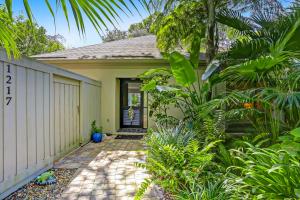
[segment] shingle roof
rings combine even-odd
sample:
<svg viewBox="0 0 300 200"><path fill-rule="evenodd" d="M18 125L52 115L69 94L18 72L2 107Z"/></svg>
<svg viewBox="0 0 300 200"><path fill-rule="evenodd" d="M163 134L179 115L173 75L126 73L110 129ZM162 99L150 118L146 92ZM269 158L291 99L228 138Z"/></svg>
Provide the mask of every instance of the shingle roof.
<svg viewBox="0 0 300 200"><path fill-rule="evenodd" d="M153 35L147 35L149 36L144 36L133 38L126 39L104 43L93 45L70 49L49 53L31 56L38 59L60 59L64 60L89 59L147 59L145 58L152 59L162 59L162 57L159 50L156 46L156 37Z"/></svg>

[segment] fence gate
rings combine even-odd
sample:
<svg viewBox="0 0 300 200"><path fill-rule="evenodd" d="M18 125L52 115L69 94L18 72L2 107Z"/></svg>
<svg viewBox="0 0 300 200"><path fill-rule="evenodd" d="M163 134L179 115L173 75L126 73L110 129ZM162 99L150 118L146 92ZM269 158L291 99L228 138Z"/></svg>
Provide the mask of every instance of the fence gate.
<svg viewBox="0 0 300 200"><path fill-rule="evenodd" d="M72 79L66 78L59 76L54 76L54 123L55 157L57 158L79 145L80 141L80 128L79 124L80 116L80 93L79 95L80 87L80 82Z"/></svg>
<svg viewBox="0 0 300 200"><path fill-rule="evenodd" d="M5 51L0 48L0 199L4 198L46 170L52 167L55 160L60 158L77 147L82 143L88 142L90 138L90 125L93 120L100 121L100 95L101 83L78 74L53 66L37 62L31 59L24 57L18 60L8 59Z"/></svg>

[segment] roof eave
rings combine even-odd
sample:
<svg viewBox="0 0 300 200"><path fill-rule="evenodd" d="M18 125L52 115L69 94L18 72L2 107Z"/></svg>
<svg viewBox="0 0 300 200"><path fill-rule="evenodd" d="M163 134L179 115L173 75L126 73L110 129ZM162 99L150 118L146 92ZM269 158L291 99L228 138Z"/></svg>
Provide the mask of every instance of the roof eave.
<svg viewBox="0 0 300 200"><path fill-rule="evenodd" d="M115 58L107 59L69 59L47 58L33 58L40 61L50 61L53 63L93 63L125 63L123 62L132 63L138 63L142 62L149 63L168 63L165 59L159 58L123 58L119 59Z"/></svg>
<svg viewBox="0 0 300 200"><path fill-rule="evenodd" d="M55 59L57 58L51 59L47 58L49 59L42 58L44 59L36 59L39 60L39 61L55 65L62 66L67 66L76 68L76 66L80 67L81 69L81 66L101 68L117 66L124 67L131 67L135 68L136 67L138 68L144 66L152 68L153 67L158 67L169 66L169 62L166 60L161 58L161 59L157 58L135 59ZM201 60L199 64L199 67L206 66L205 61Z"/></svg>

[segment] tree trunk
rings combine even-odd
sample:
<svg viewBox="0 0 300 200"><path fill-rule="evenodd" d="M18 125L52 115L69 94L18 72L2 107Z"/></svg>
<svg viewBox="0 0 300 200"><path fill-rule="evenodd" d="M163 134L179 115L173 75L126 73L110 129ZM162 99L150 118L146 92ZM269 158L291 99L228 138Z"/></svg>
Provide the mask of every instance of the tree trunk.
<svg viewBox="0 0 300 200"><path fill-rule="evenodd" d="M215 33L216 23L215 14L216 10L215 4L215 0L207 0L207 9L208 13L207 28L207 39L206 58L206 63L209 64L212 60L214 57L216 52L215 43Z"/></svg>

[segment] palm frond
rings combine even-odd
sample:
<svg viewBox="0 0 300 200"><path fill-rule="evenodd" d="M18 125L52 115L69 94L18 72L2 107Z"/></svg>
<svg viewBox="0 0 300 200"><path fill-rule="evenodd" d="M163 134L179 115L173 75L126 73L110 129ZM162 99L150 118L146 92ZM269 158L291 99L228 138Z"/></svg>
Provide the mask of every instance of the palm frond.
<svg viewBox="0 0 300 200"><path fill-rule="evenodd" d="M267 29L272 28L270 27L274 26L274 19L270 13L266 12L261 12L251 17L251 21L252 21L257 25L262 28Z"/></svg>
<svg viewBox="0 0 300 200"><path fill-rule="evenodd" d="M11 20L13 16L12 8L12 4L13 0L5 0L5 4L10 18Z"/></svg>
<svg viewBox="0 0 300 200"><path fill-rule="evenodd" d="M31 24L33 21L33 17L31 8L29 4L28 0L23 0L23 3L25 10Z"/></svg>
<svg viewBox="0 0 300 200"><path fill-rule="evenodd" d="M152 10L156 12L163 12L165 14L173 10L175 6L179 3L180 3L180 0L149 0L149 3L148 1L147 5L150 11L151 10Z"/></svg>
<svg viewBox="0 0 300 200"><path fill-rule="evenodd" d="M233 28L238 30L242 32L253 31L254 29L253 25L249 19L245 17L243 17L241 13L233 10L223 9L225 10L220 11L217 16L217 20L218 22Z"/></svg>
<svg viewBox="0 0 300 200"><path fill-rule="evenodd" d="M14 35L14 31L12 27L12 22L10 19L10 17L3 12L0 12L0 46L2 46L4 47L9 58L11 57L11 54L13 54L15 58L17 58L19 57L19 53L16 42L15 41Z"/></svg>
<svg viewBox="0 0 300 200"><path fill-rule="evenodd" d="M120 19L119 11L126 14L126 15L131 14L135 11L135 12L140 13L139 8L140 5L144 7L149 2L145 0L132 1L134 0L129 0L129 2L126 2L123 0L55 0L56 8L61 9L70 29L70 21L72 17L75 22L79 34L85 36L85 25L84 16L86 16L89 22L94 26L95 30L99 33L101 32L103 28L108 28L108 25L113 25L117 24ZM16 49L13 50L14 42L12 37L8 37L10 33L7 28L1 28L0 42L1 42L8 52L12 51L15 55ZM27 0L23 0L23 4L28 18L32 24L34 20L34 14L31 8L31 3ZM12 11L13 0L5 0L6 11L11 20L13 15ZM49 1L50 0L43 0L53 18L55 19L55 14ZM67 9L69 5L71 9Z"/></svg>
<svg viewBox="0 0 300 200"><path fill-rule="evenodd" d="M270 41L264 38L256 38L254 39L251 38L247 39L243 39L235 41L231 46L231 47L226 53L226 59L233 59L231 60L239 59L237 60L246 59L251 59L256 58L261 55L269 52Z"/></svg>

